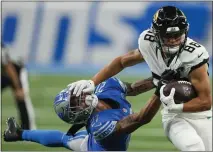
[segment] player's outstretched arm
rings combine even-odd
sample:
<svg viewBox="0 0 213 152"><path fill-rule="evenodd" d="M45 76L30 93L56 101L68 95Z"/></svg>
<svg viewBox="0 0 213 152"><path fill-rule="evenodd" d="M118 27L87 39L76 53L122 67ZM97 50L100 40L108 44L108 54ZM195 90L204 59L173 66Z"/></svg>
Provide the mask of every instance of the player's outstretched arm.
<svg viewBox="0 0 213 152"><path fill-rule="evenodd" d="M141 109L139 113L136 113L132 114L117 122L116 127L114 131L114 133L119 134L126 133L124 134L129 134L133 132L137 129L143 125L144 125L150 122L153 118L159 109L159 108L161 104L159 97L155 95L153 95L146 105L145 106L145 107Z"/></svg>
<svg viewBox="0 0 213 152"><path fill-rule="evenodd" d="M111 77L115 75L124 69L124 68L135 65L144 61L143 57L139 51L140 50L136 49L131 51L130 51L126 54L118 57L113 60L112 62L107 65L95 75L92 79L92 80L96 86L97 85L102 82Z"/></svg>
<svg viewBox="0 0 213 152"><path fill-rule="evenodd" d="M190 101L186 103L184 103L183 108L183 112L198 112L202 111L209 110L211 109L212 101L211 93L210 82L209 77L207 73L207 64L205 64L197 68L190 73L189 76L190 80L196 91L198 96Z"/></svg>
<svg viewBox="0 0 213 152"><path fill-rule="evenodd" d="M151 77L148 78L143 80L139 80L133 83L124 82L125 86L126 84L127 90L127 96L135 96L148 91L156 87L155 86L153 83L153 78Z"/></svg>
<svg viewBox="0 0 213 152"><path fill-rule="evenodd" d="M79 96L82 92L86 93L90 93L94 91L96 85L115 75L124 69L124 68L135 65L144 61L143 57L137 48L136 50L133 50L124 55L120 56L116 58L110 63L97 73L91 80L82 80L69 84L68 86L70 89L70 91L73 90L73 95Z"/></svg>

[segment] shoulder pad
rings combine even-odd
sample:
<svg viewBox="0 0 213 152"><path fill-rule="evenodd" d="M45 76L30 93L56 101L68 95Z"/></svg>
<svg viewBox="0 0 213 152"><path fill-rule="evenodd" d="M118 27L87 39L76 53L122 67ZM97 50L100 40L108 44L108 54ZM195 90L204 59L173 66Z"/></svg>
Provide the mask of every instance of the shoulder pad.
<svg viewBox="0 0 213 152"><path fill-rule="evenodd" d="M119 78L113 77L114 80L117 81L123 90L124 93L125 91L125 94L127 90L126 86Z"/></svg>
<svg viewBox="0 0 213 152"><path fill-rule="evenodd" d="M150 30L150 29L143 31L140 35L138 41L138 46L140 53L141 51L142 56L144 52L147 51L150 46L154 41L155 43L154 39L154 35Z"/></svg>
<svg viewBox="0 0 213 152"><path fill-rule="evenodd" d="M184 48L181 54L180 55L180 59L183 63L194 62L196 60L200 61L200 60L204 61L202 60L210 58L209 57L209 55L204 46L196 42L189 38L187 38L186 46Z"/></svg>

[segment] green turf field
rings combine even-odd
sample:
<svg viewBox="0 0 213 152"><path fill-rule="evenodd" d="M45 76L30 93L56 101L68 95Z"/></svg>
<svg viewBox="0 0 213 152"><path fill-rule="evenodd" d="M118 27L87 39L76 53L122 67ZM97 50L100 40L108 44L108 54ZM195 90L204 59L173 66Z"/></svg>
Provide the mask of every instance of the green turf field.
<svg viewBox="0 0 213 152"><path fill-rule="evenodd" d="M30 92L33 104L34 104L36 115L36 120L38 129L55 129L60 130L65 132L69 129L69 125L61 121L56 115L53 108L53 100L56 94L70 82L77 80L82 78L87 79L87 77L79 77L57 76L34 76L36 75L30 77ZM161 116L159 112L150 124L143 126L133 133L132 136L129 147L129 150L134 151L178 151L167 139L164 135L161 122ZM35 143L27 142L21 142L7 143L2 140L2 150L13 151L44 151L48 150L53 151L61 151L67 150L64 148L53 148L45 147ZM17 119L17 113L14 102L10 89L8 89L3 92L2 97L2 117L1 121L2 125L2 133L6 126L5 123L6 118L10 116L15 116ZM134 111L136 112L140 110L151 95L152 95L153 91L134 97L130 97L128 98L132 105ZM122 80L133 82L138 78L122 78Z"/></svg>

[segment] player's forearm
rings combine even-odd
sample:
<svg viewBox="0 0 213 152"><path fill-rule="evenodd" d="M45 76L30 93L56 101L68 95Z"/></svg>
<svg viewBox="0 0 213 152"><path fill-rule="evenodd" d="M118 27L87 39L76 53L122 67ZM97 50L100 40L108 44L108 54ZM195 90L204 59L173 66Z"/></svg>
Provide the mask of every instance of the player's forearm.
<svg viewBox="0 0 213 152"><path fill-rule="evenodd" d="M109 78L115 75L124 69L123 65L121 63L121 57L118 57L114 59L110 64L106 66L92 78L93 83L94 81L95 86Z"/></svg>
<svg viewBox="0 0 213 152"><path fill-rule="evenodd" d="M137 81L131 84L126 82L125 82L127 89L127 96L135 96L139 94L143 93L152 89L155 87L152 81L153 81L153 78L152 77L142 80Z"/></svg>
<svg viewBox="0 0 213 152"><path fill-rule="evenodd" d="M192 84L196 91L198 96L190 101L186 103L184 103L183 108L183 112L199 112L211 109L212 101L211 90L210 86L210 82L208 74L207 75L208 65L206 64L203 65L195 69L190 73L189 77Z"/></svg>
<svg viewBox="0 0 213 152"><path fill-rule="evenodd" d="M212 99L210 95L208 98L202 100L198 97L193 99L190 101L186 103L184 103L183 108L183 112L200 112L208 110L210 110L212 105Z"/></svg>
<svg viewBox="0 0 213 152"><path fill-rule="evenodd" d="M132 114L126 117L118 122L117 121L116 127L114 131L114 133L118 134L122 134L124 133L129 134L133 132L141 126L141 124L138 120L137 122L139 115L139 113L135 113L133 114Z"/></svg>
<svg viewBox="0 0 213 152"><path fill-rule="evenodd" d="M97 85L107 79L117 74L125 68L131 66L135 65L144 61L143 57L139 51L137 50L139 49L135 49L135 50L130 51L127 53L114 59L110 64L106 66L98 73L92 78L92 82L93 81L95 85Z"/></svg>
<svg viewBox="0 0 213 152"><path fill-rule="evenodd" d="M144 108L143 107L139 113L135 113L126 117L117 123L116 126L115 132L118 134L122 133L126 133L129 134L133 132L140 127L145 124L149 123L153 118L157 112L161 104L159 97L158 97L154 95L149 101Z"/></svg>
<svg viewBox="0 0 213 152"><path fill-rule="evenodd" d="M158 96L155 95L154 94L148 102L143 109L141 109L138 119L138 120L141 124L142 125L149 123L154 117L159 109L161 104L160 99Z"/></svg>

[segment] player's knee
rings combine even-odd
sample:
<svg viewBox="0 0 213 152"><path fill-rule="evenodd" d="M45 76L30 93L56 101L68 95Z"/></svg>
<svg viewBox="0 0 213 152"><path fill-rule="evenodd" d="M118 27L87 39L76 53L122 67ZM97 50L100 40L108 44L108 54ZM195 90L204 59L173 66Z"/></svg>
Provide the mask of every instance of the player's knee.
<svg viewBox="0 0 213 152"><path fill-rule="evenodd" d="M64 139L63 141L63 145L67 148L74 151L80 151L82 143L84 142L85 137L79 137L67 136L65 141Z"/></svg>
<svg viewBox="0 0 213 152"><path fill-rule="evenodd" d="M69 136L65 135L62 137L62 143L66 148L67 146L67 145L69 142L70 141L73 139L73 136Z"/></svg>
<svg viewBox="0 0 213 152"><path fill-rule="evenodd" d="M18 95L16 94L14 95L17 102L25 102L24 94L20 94Z"/></svg>

